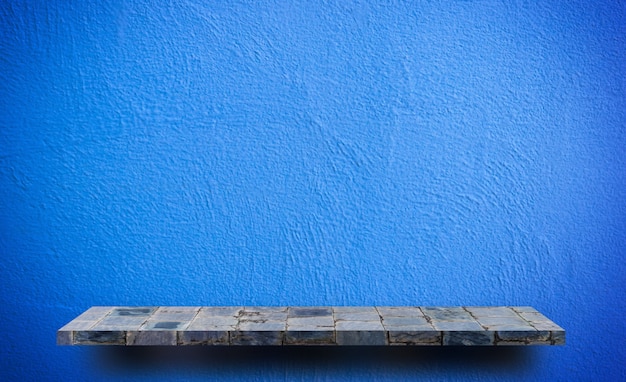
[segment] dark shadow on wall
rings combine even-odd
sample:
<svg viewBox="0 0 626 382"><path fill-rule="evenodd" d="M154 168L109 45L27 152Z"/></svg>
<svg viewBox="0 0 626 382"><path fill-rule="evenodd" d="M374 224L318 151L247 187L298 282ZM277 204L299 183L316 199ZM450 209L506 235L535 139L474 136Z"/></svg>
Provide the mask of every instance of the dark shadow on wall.
<svg viewBox="0 0 626 382"><path fill-rule="evenodd" d="M108 373L128 375L169 374L178 374L183 370L184 374L207 375L237 375L241 376L278 373L284 376L360 374L364 372L370 376L382 373L387 377L427 373L431 375L443 372L449 373L455 370L481 375L515 375L524 372L532 362L536 349L529 347L296 347L108 347L94 349L94 361L100 370Z"/></svg>

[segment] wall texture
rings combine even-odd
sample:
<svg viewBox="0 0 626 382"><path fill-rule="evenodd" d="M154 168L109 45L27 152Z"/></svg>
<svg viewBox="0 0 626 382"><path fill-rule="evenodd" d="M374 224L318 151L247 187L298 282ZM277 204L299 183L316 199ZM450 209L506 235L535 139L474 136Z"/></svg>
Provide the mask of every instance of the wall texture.
<svg viewBox="0 0 626 382"><path fill-rule="evenodd" d="M203 379L248 380L282 379L549 380L625 380L626 188L626 5L623 1L513 2L457 1L453 2L311 1L30 1L3 1L0 10L0 293L2 342L0 373L3 380ZM55 330L91 305L532 305L568 330L567 346L504 351L378 350L249 350L151 355L87 348L55 347Z"/></svg>

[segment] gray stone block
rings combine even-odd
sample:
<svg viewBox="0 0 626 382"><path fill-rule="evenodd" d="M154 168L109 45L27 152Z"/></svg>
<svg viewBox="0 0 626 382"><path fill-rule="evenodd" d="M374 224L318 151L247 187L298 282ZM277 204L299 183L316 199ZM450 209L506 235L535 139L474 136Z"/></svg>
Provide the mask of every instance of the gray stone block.
<svg viewBox="0 0 626 382"><path fill-rule="evenodd" d="M57 330L56 343L58 345L73 345L73 332L70 330L59 330L58 332Z"/></svg>
<svg viewBox="0 0 626 382"><path fill-rule="evenodd" d="M144 324L148 317L139 317L141 318L133 317L109 316L95 324L91 329L95 331L105 331L126 330L124 331L133 330L137 330Z"/></svg>
<svg viewBox="0 0 626 382"><path fill-rule="evenodd" d="M156 321L150 320L143 325L140 330L162 330L169 331L184 330L189 324L189 322L171 321Z"/></svg>
<svg viewBox="0 0 626 382"><path fill-rule="evenodd" d="M237 327L238 330L247 331L285 331L287 326L286 321L266 321L262 322L250 321L241 321Z"/></svg>
<svg viewBox="0 0 626 382"><path fill-rule="evenodd" d="M364 330L360 331L349 330L351 331L336 331L336 341L338 345L361 346L379 346L388 344L386 333L378 330L368 331Z"/></svg>
<svg viewBox="0 0 626 382"><path fill-rule="evenodd" d="M74 333L74 338L73 343L77 345L126 345L126 331L78 331Z"/></svg>
<svg viewBox="0 0 626 382"><path fill-rule="evenodd" d="M496 336L497 340L496 345L500 346L509 345L551 345L551 333L548 331L497 331Z"/></svg>
<svg viewBox="0 0 626 382"><path fill-rule="evenodd" d="M425 331L437 331L432 325L428 324L417 324L413 325L383 325L385 330L388 331L414 331L418 332Z"/></svg>
<svg viewBox="0 0 626 382"><path fill-rule="evenodd" d="M233 345L260 346L269 346L282 345L283 343L284 331L234 331L230 333L230 344Z"/></svg>
<svg viewBox="0 0 626 382"><path fill-rule="evenodd" d="M274 314L278 313L282 313L287 314L289 307L274 307L258 306L254 306L252 307L244 307L243 312L254 313Z"/></svg>
<svg viewBox="0 0 626 382"><path fill-rule="evenodd" d="M198 331L192 330L178 331L178 345L229 345L229 330L220 330L217 327L213 330L202 330Z"/></svg>
<svg viewBox="0 0 626 382"><path fill-rule="evenodd" d="M168 306L162 306L157 309L154 313L154 315L169 314L191 314L195 315L200 311L201 307L199 306L176 306L172 307Z"/></svg>
<svg viewBox="0 0 626 382"><path fill-rule="evenodd" d="M466 307L465 309L470 312L473 317L480 319L480 318L495 317L515 317L519 318L519 314L512 309L508 307Z"/></svg>
<svg viewBox="0 0 626 382"><path fill-rule="evenodd" d="M302 330L298 328L298 330L289 330L285 332L284 345L332 345L336 344L335 337L335 333L332 328L328 328L325 330Z"/></svg>
<svg viewBox="0 0 626 382"><path fill-rule="evenodd" d="M291 317L287 319L287 327L297 326L306 327L327 326L334 327L334 321L332 316L316 316L318 317L312 316L314 317Z"/></svg>
<svg viewBox="0 0 626 382"><path fill-rule="evenodd" d="M206 316L204 317L196 317L191 323L191 325L195 325L216 326L236 326L240 321L235 317L229 316L231 317L213 316Z"/></svg>
<svg viewBox="0 0 626 382"><path fill-rule="evenodd" d="M509 307L513 310L519 313L539 313L537 310L532 307L528 306L517 306L513 307Z"/></svg>
<svg viewBox="0 0 626 382"><path fill-rule="evenodd" d="M207 316L212 317L216 316L225 317L231 316L232 317L238 317L243 310L243 307L201 307L196 317L203 317Z"/></svg>
<svg viewBox="0 0 626 382"><path fill-rule="evenodd" d="M389 345L405 345L428 346L439 346L442 342L442 334L440 331L432 330L415 331L393 330L389 330L388 334L389 338Z"/></svg>
<svg viewBox="0 0 626 382"><path fill-rule="evenodd" d="M210 325L204 322L200 321L194 321L188 326L183 330L194 331L214 331L218 330L227 331L232 331L236 329L236 325Z"/></svg>
<svg viewBox="0 0 626 382"><path fill-rule="evenodd" d="M90 308L86 311L79 315L75 320L98 320L103 318L109 314L114 308L112 307L96 306Z"/></svg>
<svg viewBox="0 0 626 382"><path fill-rule="evenodd" d="M504 331L502 330L511 331L536 331L535 327L534 327L528 322L524 320L518 316L519 317L490 317L478 318L479 324L484 328L488 330L497 331Z"/></svg>
<svg viewBox="0 0 626 382"><path fill-rule="evenodd" d="M473 331L480 332L484 330L482 326L476 322L464 321L434 321L433 319L432 324L436 330L445 331L457 331L468 332Z"/></svg>
<svg viewBox="0 0 626 382"><path fill-rule="evenodd" d="M97 321L89 321L77 320L73 320L59 330L68 331L90 330L92 327L96 325Z"/></svg>
<svg viewBox="0 0 626 382"><path fill-rule="evenodd" d="M443 331L443 346L481 346L494 345L495 339L495 333L488 331Z"/></svg>
<svg viewBox="0 0 626 382"><path fill-rule="evenodd" d="M327 307L291 307L288 311L289 317L309 317L328 316L332 317L333 313L332 309Z"/></svg>
<svg viewBox="0 0 626 382"><path fill-rule="evenodd" d="M265 310L257 308L253 310L248 310L247 308L240 312L238 317L240 321L252 321L256 322L275 321L283 321L287 319L287 311L277 310Z"/></svg>
<svg viewBox="0 0 626 382"><path fill-rule="evenodd" d="M335 327L338 332L341 331L384 331L384 327L380 321L338 321L335 323Z"/></svg>
<svg viewBox="0 0 626 382"><path fill-rule="evenodd" d="M380 316L387 317L424 317L422 311L417 307L376 307L377 310Z"/></svg>
<svg viewBox="0 0 626 382"><path fill-rule="evenodd" d="M134 316L149 316L154 313L157 307L121 307L117 308L114 308L109 315L114 316L121 316L125 317Z"/></svg>
<svg viewBox="0 0 626 382"><path fill-rule="evenodd" d="M332 307L332 309L335 314L340 313L373 313L378 314L376 307L370 306L334 306L336 307Z"/></svg>
<svg viewBox="0 0 626 382"><path fill-rule="evenodd" d="M334 319L338 321L381 321L380 315L376 312L346 312L344 313L334 313Z"/></svg>
<svg viewBox="0 0 626 382"><path fill-rule="evenodd" d="M390 317L384 316L382 322L385 327L392 326L406 326L425 325L429 325L428 321L423 317Z"/></svg>
<svg viewBox="0 0 626 382"><path fill-rule="evenodd" d="M552 341L552 345L564 345L565 343L565 331L563 330L558 330L556 331L552 331L551 334Z"/></svg>
<svg viewBox="0 0 626 382"><path fill-rule="evenodd" d="M461 307L425 307L421 309L425 316L426 316L433 320L442 321L469 321L473 322L476 320L466 310Z"/></svg>
<svg viewBox="0 0 626 382"><path fill-rule="evenodd" d="M127 340L126 344L130 346L136 345L145 346L149 345L154 346L173 346L177 345L177 335L176 331L166 330L147 330L145 331L131 331L127 332Z"/></svg>

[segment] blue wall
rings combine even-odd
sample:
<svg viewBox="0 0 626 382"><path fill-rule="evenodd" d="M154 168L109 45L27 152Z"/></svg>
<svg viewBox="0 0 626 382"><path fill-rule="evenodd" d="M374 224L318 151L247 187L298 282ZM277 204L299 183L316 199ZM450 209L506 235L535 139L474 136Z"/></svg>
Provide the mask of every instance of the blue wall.
<svg viewBox="0 0 626 382"><path fill-rule="evenodd" d="M626 194L626 4L622 2L420 2L405 4L364 1L211 2L199 1L32 1L4 1L0 7L0 216L2 344L0 371L3 380L96 380L132 378L255 380L308 378L346 380L381 379L452 380L625 380ZM533 305L567 330L567 346L504 351L474 350L262 350L197 350L193 354L139 355L122 350L56 347L55 331L89 306L90 305Z"/></svg>

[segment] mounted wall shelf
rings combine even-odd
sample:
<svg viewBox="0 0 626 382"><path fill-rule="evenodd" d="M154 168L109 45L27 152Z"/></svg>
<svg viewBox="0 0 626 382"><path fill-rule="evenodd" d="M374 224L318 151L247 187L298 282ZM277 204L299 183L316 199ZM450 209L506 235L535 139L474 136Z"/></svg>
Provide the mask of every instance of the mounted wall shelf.
<svg viewBox="0 0 626 382"><path fill-rule="evenodd" d="M178 307L172 306L142 307L97 306L89 309L57 331L57 345L157 345L164 346L199 345L263 346L270 345L360 345L428 345L443 346L466 345L563 345L565 341L565 330L531 307L275 307Z"/></svg>

